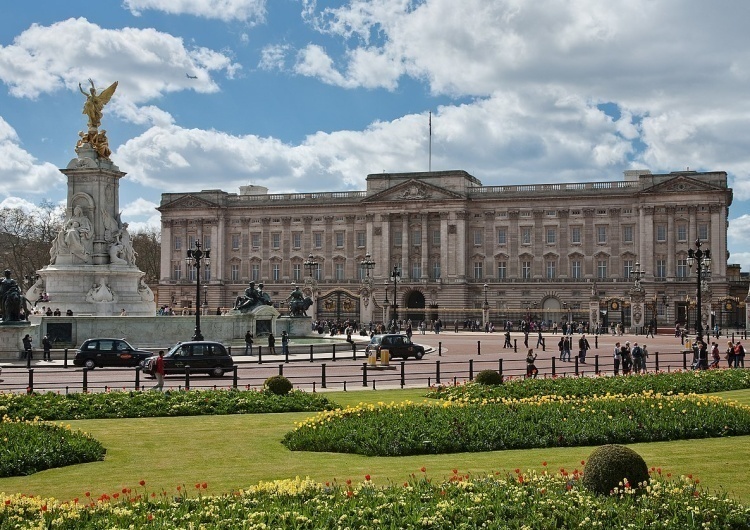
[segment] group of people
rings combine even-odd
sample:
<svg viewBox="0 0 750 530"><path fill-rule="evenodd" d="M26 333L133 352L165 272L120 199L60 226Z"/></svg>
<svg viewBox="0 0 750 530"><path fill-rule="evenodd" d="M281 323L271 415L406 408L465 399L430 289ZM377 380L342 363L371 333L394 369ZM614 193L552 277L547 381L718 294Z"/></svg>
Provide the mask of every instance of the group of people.
<svg viewBox="0 0 750 530"><path fill-rule="evenodd" d="M244 354L251 356L253 355L253 347L255 340L255 338L251 330L247 330L244 340L245 342L245 347ZM289 352L288 348L289 346L289 336L286 330L282 330L281 335L282 355L287 355ZM276 345L276 339L273 333L269 333L267 338L268 354L272 355L276 355L275 343Z"/></svg>
<svg viewBox="0 0 750 530"><path fill-rule="evenodd" d="M33 339L28 333L22 338L23 350L21 357L22 359L30 361L33 359ZM43 361L51 361L51 356L52 342L46 334L42 339L43 355Z"/></svg>
<svg viewBox="0 0 750 530"><path fill-rule="evenodd" d="M623 375L627 375L633 372L638 373L646 373L646 362L649 355L646 343L641 348L636 341L631 348L629 340L622 344L618 341L615 345L613 353L614 365L614 374L618 375L621 368Z"/></svg>

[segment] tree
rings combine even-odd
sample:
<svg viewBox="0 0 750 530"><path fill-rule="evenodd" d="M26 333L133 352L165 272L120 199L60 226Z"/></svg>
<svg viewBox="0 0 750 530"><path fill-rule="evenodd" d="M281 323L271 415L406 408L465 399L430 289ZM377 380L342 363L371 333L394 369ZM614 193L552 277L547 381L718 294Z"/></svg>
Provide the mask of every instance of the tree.
<svg viewBox="0 0 750 530"><path fill-rule="evenodd" d="M137 254L136 264L145 274L145 283L152 285L157 284L160 276L161 250L161 244L160 239L161 233L152 228L148 227L137 231L132 237L132 242L133 248Z"/></svg>
<svg viewBox="0 0 750 530"><path fill-rule="evenodd" d="M0 208L0 266L12 270L15 277L19 278L28 275L32 275L50 262L50 250L53 241L63 226L65 211L63 207L45 199L35 209L27 210L21 207L9 208Z"/></svg>

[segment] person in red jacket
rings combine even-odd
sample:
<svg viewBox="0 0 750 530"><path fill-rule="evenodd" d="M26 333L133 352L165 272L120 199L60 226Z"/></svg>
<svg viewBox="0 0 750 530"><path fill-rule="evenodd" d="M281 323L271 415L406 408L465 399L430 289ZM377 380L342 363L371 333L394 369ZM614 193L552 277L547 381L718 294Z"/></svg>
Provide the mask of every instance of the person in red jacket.
<svg viewBox="0 0 750 530"><path fill-rule="evenodd" d="M154 374L157 380L157 383L153 389L161 391L163 390L165 370L164 363L164 351L160 350L158 354L158 358L156 360L154 370Z"/></svg>

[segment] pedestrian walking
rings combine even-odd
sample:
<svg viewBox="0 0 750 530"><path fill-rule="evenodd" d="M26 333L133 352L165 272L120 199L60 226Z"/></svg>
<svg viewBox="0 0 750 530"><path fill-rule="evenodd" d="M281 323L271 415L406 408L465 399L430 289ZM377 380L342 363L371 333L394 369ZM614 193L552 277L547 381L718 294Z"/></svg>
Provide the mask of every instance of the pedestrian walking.
<svg viewBox="0 0 750 530"><path fill-rule="evenodd" d="M581 363L586 363L585 358L586 360L586 352L590 349L590 345L584 334L579 340L579 359Z"/></svg>
<svg viewBox="0 0 750 530"><path fill-rule="evenodd" d="M244 354L252 356L253 354L253 335L250 330L247 330L245 337L245 350Z"/></svg>
<svg viewBox="0 0 750 530"><path fill-rule="evenodd" d="M536 378L538 373L538 369L535 365L535 361L537 357L533 350L534 349L529 349L527 353L526 363L527 365L527 371L526 376L527 378L531 377Z"/></svg>
<svg viewBox="0 0 750 530"><path fill-rule="evenodd" d="M51 348L52 344L50 340L46 334L42 339L43 353L43 361L51 361Z"/></svg>
<svg viewBox="0 0 750 530"><path fill-rule="evenodd" d="M276 354L275 347L275 338L273 334L274 333L269 333L268 340L269 355L270 354L274 355Z"/></svg>
<svg viewBox="0 0 750 530"><path fill-rule="evenodd" d="M23 358L30 361L33 357L32 343L32 339L29 334L26 334L22 340L24 352L23 353Z"/></svg>
<svg viewBox="0 0 750 530"><path fill-rule="evenodd" d="M161 350L158 352L158 356L154 364L153 375L155 375L157 382L153 389L154 390L163 391L165 370L164 361L164 352L165 351Z"/></svg>
<svg viewBox="0 0 750 530"><path fill-rule="evenodd" d="M620 342L616 342L613 353L614 373L615 376L619 375L619 371L620 365L622 359L621 352Z"/></svg>

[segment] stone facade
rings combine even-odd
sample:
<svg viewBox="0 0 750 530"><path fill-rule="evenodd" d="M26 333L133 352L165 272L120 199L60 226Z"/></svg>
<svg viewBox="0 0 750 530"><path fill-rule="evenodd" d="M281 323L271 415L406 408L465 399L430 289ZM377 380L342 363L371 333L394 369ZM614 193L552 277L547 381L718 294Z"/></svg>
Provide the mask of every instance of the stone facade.
<svg viewBox="0 0 750 530"><path fill-rule="evenodd" d="M687 267L687 252L699 239L714 257L704 320L713 306L732 296L727 278L727 219L732 197L725 172L684 171L665 174L629 170L621 181L487 186L463 170L422 173L389 173L368 175L366 191L274 194L259 186L245 186L239 194L216 190L163 194L159 210L162 215L161 277L157 291L158 305L190 306L195 298L194 270L185 266L186 251L196 239L211 250L212 262L202 281L210 311L229 306L251 280L263 283L275 302L283 301L297 282L317 301L308 314L322 318L353 317L365 322L390 319L395 296L399 318L407 316L415 320L441 318L445 324L471 317L482 320L486 301L488 318L495 323L531 316L551 321L571 319L589 321L597 312L591 309L591 297L600 302L600 320L629 322L632 281L628 273L640 263L644 301L639 305L640 321L673 326L676 320L690 321L690 298L695 299L696 274ZM360 266L368 252L375 263L371 273ZM395 265L401 270L396 287L389 280ZM304 266L310 255L317 266L312 270Z"/></svg>

